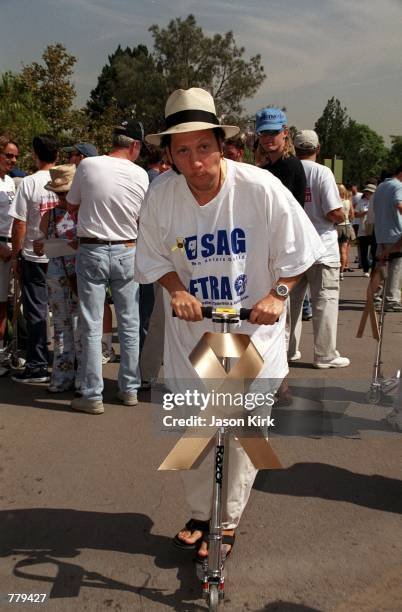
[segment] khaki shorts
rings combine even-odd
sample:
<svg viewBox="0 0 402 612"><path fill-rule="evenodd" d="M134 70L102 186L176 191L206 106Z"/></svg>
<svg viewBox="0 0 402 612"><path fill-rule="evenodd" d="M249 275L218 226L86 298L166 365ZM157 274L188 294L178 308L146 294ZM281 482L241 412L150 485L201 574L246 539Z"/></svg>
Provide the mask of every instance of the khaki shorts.
<svg viewBox="0 0 402 612"><path fill-rule="evenodd" d="M347 224L345 225L338 225L337 227L338 239L339 242L348 242L352 241L356 239L356 236L353 228L351 224Z"/></svg>

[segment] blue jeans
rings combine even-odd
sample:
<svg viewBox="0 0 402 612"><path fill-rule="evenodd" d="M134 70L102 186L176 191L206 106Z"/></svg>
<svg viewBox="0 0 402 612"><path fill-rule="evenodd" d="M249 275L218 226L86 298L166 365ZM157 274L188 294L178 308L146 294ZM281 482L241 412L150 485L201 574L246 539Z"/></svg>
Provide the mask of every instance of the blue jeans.
<svg viewBox="0 0 402 612"><path fill-rule="evenodd" d="M134 262L136 247L121 244L109 245L81 244L77 255L77 278L80 303L82 334L82 380L81 389L83 397L93 400L102 399L103 384L101 339L106 285L110 284L112 292L117 321L120 346L120 366L118 378L118 389L125 393L135 394L140 385L139 358L139 314L138 310L139 286L134 280Z"/></svg>
<svg viewBox="0 0 402 612"><path fill-rule="evenodd" d="M47 370L48 364L47 331L48 297L46 277L47 264L35 262L22 258L22 299L27 329L26 369L33 372L38 371Z"/></svg>

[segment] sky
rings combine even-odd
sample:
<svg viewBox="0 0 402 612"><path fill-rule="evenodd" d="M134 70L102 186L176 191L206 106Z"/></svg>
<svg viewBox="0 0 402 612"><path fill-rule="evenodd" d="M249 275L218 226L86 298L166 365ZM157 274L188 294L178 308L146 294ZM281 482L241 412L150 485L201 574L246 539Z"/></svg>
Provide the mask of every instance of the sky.
<svg viewBox="0 0 402 612"><path fill-rule="evenodd" d="M245 47L245 59L260 53L267 77L255 96L245 102L247 112L252 113L269 104L287 107L289 124L301 129L312 129L332 95L339 99L351 118L370 127L383 136L387 145L391 134L402 134L402 0L276 0L0 0L0 73L9 70L19 72L22 63L40 62L44 48L49 44L61 41L78 60L74 72L74 81L77 91L76 107L84 105L109 55L120 45L134 47L141 43L152 49L152 37L148 30L153 23L163 27L176 17L186 18L191 12L207 36L232 30L237 45Z"/></svg>

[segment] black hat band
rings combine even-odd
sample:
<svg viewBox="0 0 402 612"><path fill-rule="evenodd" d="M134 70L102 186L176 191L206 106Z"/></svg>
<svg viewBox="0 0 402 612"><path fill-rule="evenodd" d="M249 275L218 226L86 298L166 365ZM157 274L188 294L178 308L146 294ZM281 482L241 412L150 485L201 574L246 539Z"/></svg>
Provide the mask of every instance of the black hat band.
<svg viewBox="0 0 402 612"><path fill-rule="evenodd" d="M172 114L165 118L165 122L166 130L179 124L191 122L197 122L210 123L218 126L220 125L218 119L215 114L206 111L200 110L188 110L184 111L180 111Z"/></svg>

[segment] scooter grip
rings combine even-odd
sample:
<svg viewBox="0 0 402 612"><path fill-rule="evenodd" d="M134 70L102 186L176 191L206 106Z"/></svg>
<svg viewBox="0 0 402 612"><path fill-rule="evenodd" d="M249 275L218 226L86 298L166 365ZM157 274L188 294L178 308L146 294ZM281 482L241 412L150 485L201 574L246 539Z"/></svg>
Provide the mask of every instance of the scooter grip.
<svg viewBox="0 0 402 612"><path fill-rule="evenodd" d="M212 317L213 310L212 306L205 306L201 307L202 314L204 318L211 319Z"/></svg>
<svg viewBox="0 0 402 612"><path fill-rule="evenodd" d="M240 311L239 316L240 320L249 320L252 310L253 309L241 308ZM276 323L279 322L279 317L276 321Z"/></svg>
<svg viewBox="0 0 402 612"><path fill-rule="evenodd" d="M249 320L250 314L251 316L252 309L244 308L240 308L240 314L239 316L240 320Z"/></svg>
<svg viewBox="0 0 402 612"><path fill-rule="evenodd" d="M212 317L213 308L210 306L202 306L201 309L203 317L204 318L211 319ZM173 317L177 317L176 311L172 310L172 315Z"/></svg>

